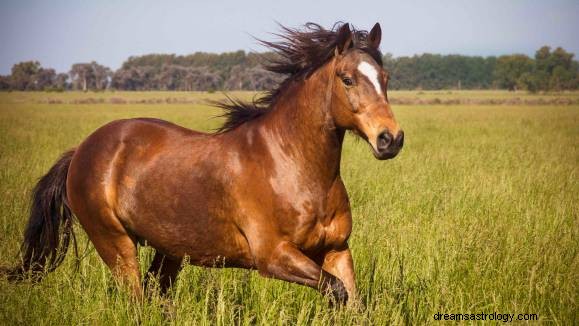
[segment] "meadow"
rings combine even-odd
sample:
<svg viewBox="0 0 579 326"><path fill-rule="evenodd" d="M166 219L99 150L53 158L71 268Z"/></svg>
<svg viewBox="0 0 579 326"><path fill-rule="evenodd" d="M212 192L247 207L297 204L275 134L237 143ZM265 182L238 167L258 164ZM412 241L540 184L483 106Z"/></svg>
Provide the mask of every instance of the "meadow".
<svg viewBox="0 0 579 326"><path fill-rule="evenodd" d="M262 278L256 272L234 269L208 269L186 266L168 300L156 294L142 304L135 304L125 292L116 288L109 272L79 226L75 228L79 243L79 260L71 249L64 264L38 284L28 283L12 284L0 277L0 325L166 325L292 324L337 325L437 324L434 314L494 314L537 314L540 322L568 325L579 324L579 105L399 105L392 107L406 135L405 147L394 160L382 162L374 159L366 143L347 135L342 162L342 176L350 195L354 222L350 245L353 251L358 286L363 306L356 308L330 308L326 299L311 289L281 281ZM193 129L211 130L220 125L219 110L203 104L203 99L223 97L220 93L123 92L83 93L13 93L0 93L0 265L15 264L27 216L30 192L38 178L46 172L62 152L76 145L99 126L114 119L145 116L162 118ZM489 91L442 92L390 92L390 97L494 98L551 96ZM141 246L140 257L143 274L152 258L152 250ZM577 99L579 92L555 95ZM251 98L254 93L234 93L238 97Z"/></svg>

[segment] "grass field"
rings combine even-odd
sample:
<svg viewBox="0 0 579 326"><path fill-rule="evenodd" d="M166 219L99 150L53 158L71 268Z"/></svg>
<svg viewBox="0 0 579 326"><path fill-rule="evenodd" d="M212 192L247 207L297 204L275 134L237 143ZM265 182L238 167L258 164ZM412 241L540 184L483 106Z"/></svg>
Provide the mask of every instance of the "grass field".
<svg viewBox="0 0 579 326"><path fill-rule="evenodd" d="M26 283L14 285L0 278L0 324L53 325L200 324L204 325L241 324L356 324L408 324L439 323L432 318L437 313L537 314L540 321L564 325L579 324L579 106L447 106L394 106L395 113L406 133L405 147L396 159L384 162L376 161L365 143L347 136L342 165L342 175L351 197L354 225L350 245L353 250L358 286L365 307L358 309L330 309L325 299L314 290L280 281L261 278L256 272L185 267L168 301L157 296L140 305L133 304L124 292L116 289L109 273L80 228L76 229L82 257L78 266L71 250L63 265L37 285ZM38 178L46 172L61 152L76 145L96 128L113 119L142 116L163 118L190 128L208 130L219 126L219 119L211 119L220 111L200 104L46 104L45 98L73 99L122 97L129 99L183 97L193 99L222 96L218 94L156 93L28 93L0 93L0 256L2 265L15 263L27 214L29 193ZM515 96L506 92L425 92L423 96L496 97ZM150 249L140 248L141 265L144 272L152 258ZM414 96L418 93L393 92L390 96ZM577 92L563 95L577 98ZM252 94L236 94L250 99Z"/></svg>

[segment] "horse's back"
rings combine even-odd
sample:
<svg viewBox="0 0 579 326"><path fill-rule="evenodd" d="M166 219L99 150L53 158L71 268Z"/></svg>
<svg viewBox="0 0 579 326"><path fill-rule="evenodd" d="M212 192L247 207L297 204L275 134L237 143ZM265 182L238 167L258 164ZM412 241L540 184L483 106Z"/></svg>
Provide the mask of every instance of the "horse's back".
<svg viewBox="0 0 579 326"><path fill-rule="evenodd" d="M174 142L179 140L188 136L204 135L203 133L194 131L163 120L151 118L136 118L130 119L115 120L104 125L96 130L90 135L78 146L72 159L71 166L69 170L69 179L74 180L77 175L83 175L87 172L95 173L98 169L110 168L114 161L120 150L133 150L141 152L141 159L146 159L146 155L152 155L155 148L159 148L168 142Z"/></svg>

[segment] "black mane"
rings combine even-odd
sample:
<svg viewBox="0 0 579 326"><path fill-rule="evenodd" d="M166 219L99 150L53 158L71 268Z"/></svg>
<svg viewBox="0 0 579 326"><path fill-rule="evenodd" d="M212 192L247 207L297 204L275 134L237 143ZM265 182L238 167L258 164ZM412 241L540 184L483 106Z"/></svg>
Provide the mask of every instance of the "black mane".
<svg viewBox="0 0 579 326"><path fill-rule="evenodd" d="M293 29L280 25L282 33L276 35L282 39L278 42L257 40L275 53L274 59L270 59L265 66L266 70L286 76L284 80L276 87L267 91L264 96L250 102L246 102L228 97L223 101L213 102L214 105L224 110L222 117L225 117L225 123L216 131L225 132L233 129L241 124L256 118L266 113L279 95L291 82L300 78L305 78L333 58L337 44L338 30L345 24L337 22L330 31L314 23L307 23L302 30L298 29ZM353 29L352 34L352 47L359 49L371 55L378 64L382 67L382 55L378 50L368 46L367 41L368 31Z"/></svg>

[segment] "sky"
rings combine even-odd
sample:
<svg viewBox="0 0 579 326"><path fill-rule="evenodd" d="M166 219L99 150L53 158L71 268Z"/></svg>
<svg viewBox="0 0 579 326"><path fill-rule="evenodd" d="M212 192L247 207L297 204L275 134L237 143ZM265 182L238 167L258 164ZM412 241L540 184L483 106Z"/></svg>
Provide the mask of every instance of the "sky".
<svg viewBox="0 0 579 326"><path fill-rule="evenodd" d="M381 48L384 53L392 53L395 57L425 53L480 55L484 56L521 53L533 56L535 51L543 45L560 46L573 53L579 53L579 1L550 0L498 0L374 1L356 0L340 1L293 0L289 1L261 0L212 1L134 0L52 0L48 1L16 0L0 0L0 74L8 74L13 64L27 60L37 60L45 67L55 68L57 72L67 72L73 63L96 61L116 70L129 56L157 53L189 54L197 51L218 52L241 50L250 51L265 51L253 37L275 41L274 32L279 31L278 23L292 27L298 27L311 20L329 28L337 21L349 22L359 29L370 29L376 21L381 24L383 33Z"/></svg>

